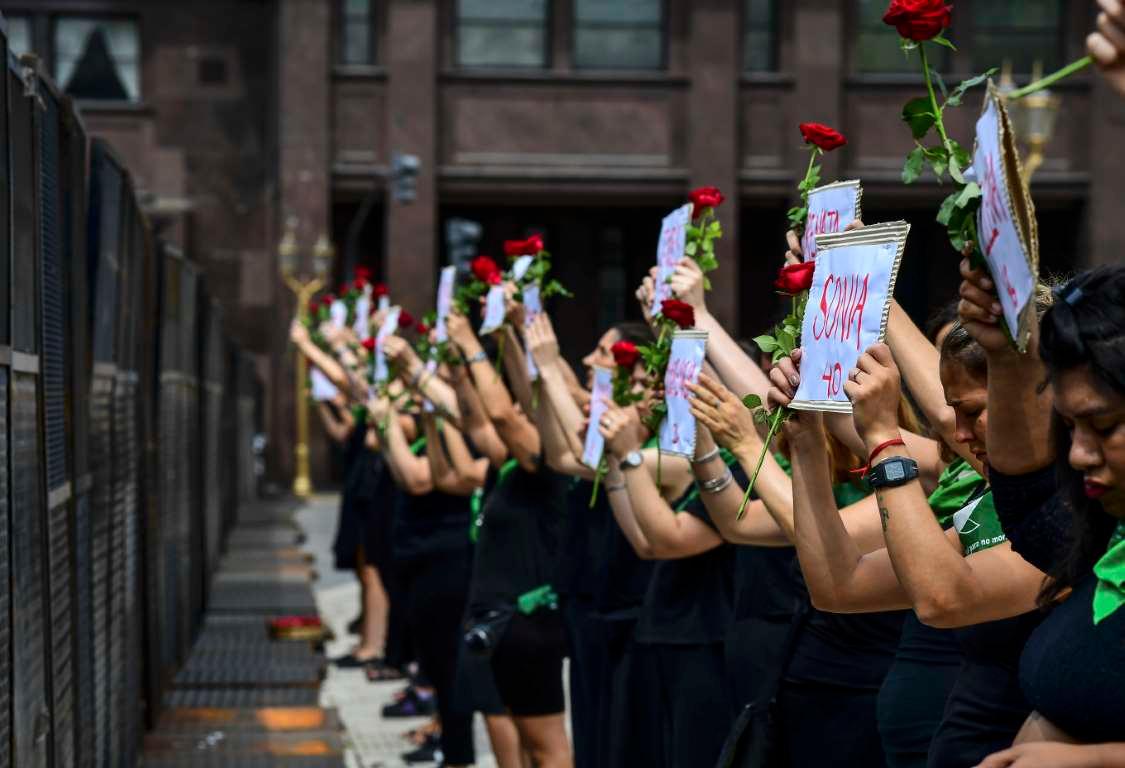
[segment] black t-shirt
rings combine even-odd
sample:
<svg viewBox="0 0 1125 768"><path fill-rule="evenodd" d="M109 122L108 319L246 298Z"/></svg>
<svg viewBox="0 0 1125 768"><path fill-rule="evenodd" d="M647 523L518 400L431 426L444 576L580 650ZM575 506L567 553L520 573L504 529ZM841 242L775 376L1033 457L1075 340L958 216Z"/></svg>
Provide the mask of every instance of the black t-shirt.
<svg viewBox="0 0 1125 768"><path fill-rule="evenodd" d="M795 547L768 547L740 546L735 548L735 597L734 616L736 621L754 618L777 622L789 622L800 611L807 598L798 574L799 567Z"/></svg>
<svg viewBox="0 0 1125 768"><path fill-rule="evenodd" d="M786 673L786 679L795 682L814 682L861 689L878 690L896 654L906 612L901 611L861 614L834 614L811 608L798 637L790 663Z"/></svg>
<svg viewBox="0 0 1125 768"><path fill-rule="evenodd" d="M605 618L638 618L656 565L654 561L640 559L613 516L613 511L603 493L596 510L607 523L604 537L599 544L598 568L599 572L594 597L596 611Z"/></svg>
<svg viewBox="0 0 1125 768"><path fill-rule="evenodd" d="M913 611L909 611L905 618L896 657L900 660L929 665L958 666L962 663L963 657L962 650L955 630L931 627L922 623Z"/></svg>
<svg viewBox="0 0 1125 768"><path fill-rule="evenodd" d="M693 644L721 642L732 623L734 596L734 547L725 543L706 552L687 558L659 561L655 566L645 597L635 635L638 642L649 644ZM689 514L701 520L714 529L701 498L692 493L692 497L678 514Z"/></svg>
<svg viewBox="0 0 1125 768"><path fill-rule="evenodd" d="M1076 586L1072 594L1043 621L1026 643L1020 663L1020 681L1031 707L1078 741L1095 743L1125 740L1125 608L1120 608L1094 625L1092 604L1098 578L1090 574Z"/></svg>
<svg viewBox="0 0 1125 768"><path fill-rule="evenodd" d="M366 502L375 498L378 477L382 459L366 446L367 427L364 421L358 419L355 426L345 442L343 453L344 481L344 492L352 500Z"/></svg>
<svg viewBox="0 0 1125 768"><path fill-rule="evenodd" d="M400 561L407 561L430 555L463 550L469 548L470 498L434 491L423 495L413 496L404 492L397 493L392 530L393 555Z"/></svg>
<svg viewBox="0 0 1125 768"><path fill-rule="evenodd" d="M520 595L557 580L559 559L566 513L567 478L543 466L536 472L529 472L518 466L495 482L485 501L476 552L470 603L473 611L514 604Z"/></svg>
<svg viewBox="0 0 1125 768"><path fill-rule="evenodd" d="M592 510L589 502L593 489L593 482L575 478L568 481L566 505L568 513L565 526L564 545L560 558L559 576L556 581L556 589L560 594L571 595L580 600L592 600L597 589L601 568L602 546L608 527L604 510L604 487L600 488Z"/></svg>

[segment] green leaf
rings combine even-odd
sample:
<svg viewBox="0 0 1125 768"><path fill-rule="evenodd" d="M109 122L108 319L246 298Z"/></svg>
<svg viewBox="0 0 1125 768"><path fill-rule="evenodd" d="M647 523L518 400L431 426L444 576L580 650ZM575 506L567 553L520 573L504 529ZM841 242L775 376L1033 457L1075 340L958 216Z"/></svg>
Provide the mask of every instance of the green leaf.
<svg viewBox="0 0 1125 768"><path fill-rule="evenodd" d="M786 354L790 354L796 346L796 340L795 335L783 329L776 332L776 341L780 350L785 352Z"/></svg>
<svg viewBox="0 0 1125 768"><path fill-rule="evenodd" d="M913 184L921 175L925 156L922 147L916 147L907 157L902 174L902 179L905 184Z"/></svg>
<svg viewBox="0 0 1125 768"><path fill-rule="evenodd" d="M685 254L689 256L693 256L697 253L698 249L698 241L691 241L686 243L685 248Z"/></svg>
<svg viewBox="0 0 1125 768"><path fill-rule="evenodd" d="M931 77L938 87L944 98L948 98L948 90L941 73L931 67L930 70Z"/></svg>
<svg viewBox="0 0 1125 768"><path fill-rule="evenodd" d="M922 139L929 131L936 122L936 116L933 112L929 99L925 97L920 97L907 102L902 111L902 120L909 125L913 136L917 140Z"/></svg>
<svg viewBox="0 0 1125 768"><path fill-rule="evenodd" d="M974 182L970 182L963 189L957 199L956 204L957 208L965 208L971 200L982 197L982 192L978 184Z"/></svg>
<svg viewBox="0 0 1125 768"><path fill-rule="evenodd" d="M955 191L944 199L935 220L942 225L948 225L957 208L957 203L960 193Z"/></svg>
<svg viewBox="0 0 1125 768"><path fill-rule="evenodd" d="M692 239L699 239L702 235L700 228L694 225L689 225L686 230L686 234L687 238Z"/></svg>
<svg viewBox="0 0 1125 768"><path fill-rule="evenodd" d="M962 102L964 94L969 90L984 82L998 71L995 67L980 75L973 77L961 82L950 94L947 98L945 104L947 106L959 106Z"/></svg>
<svg viewBox="0 0 1125 768"><path fill-rule="evenodd" d="M941 34L940 34L931 39L933 42L948 48L953 51L958 51L955 45Z"/></svg>
<svg viewBox="0 0 1125 768"><path fill-rule="evenodd" d="M918 48L919 43L908 39L900 37L899 44L903 53L909 55L909 53Z"/></svg>
<svg viewBox="0 0 1125 768"><path fill-rule="evenodd" d="M712 283L708 277L704 276L703 283L705 291L710 291L712 288Z"/></svg>
<svg viewBox="0 0 1125 768"><path fill-rule="evenodd" d="M778 342L771 336L767 335L763 335L752 339L764 353L771 353L779 348Z"/></svg>
<svg viewBox="0 0 1125 768"><path fill-rule="evenodd" d="M762 400L758 395L750 393L743 397L742 400L743 405L748 409L753 410L762 406Z"/></svg>
<svg viewBox="0 0 1125 768"><path fill-rule="evenodd" d="M755 411L753 415L755 423L765 423L769 422L770 418L770 413L763 408Z"/></svg>

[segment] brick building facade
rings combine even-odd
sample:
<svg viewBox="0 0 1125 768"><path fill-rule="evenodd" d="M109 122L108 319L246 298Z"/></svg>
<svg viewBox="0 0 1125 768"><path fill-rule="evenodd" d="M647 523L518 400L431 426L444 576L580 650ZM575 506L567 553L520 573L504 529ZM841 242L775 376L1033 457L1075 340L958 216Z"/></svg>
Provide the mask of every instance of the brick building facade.
<svg viewBox="0 0 1125 768"><path fill-rule="evenodd" d="M444 225L453 217L483 224L482 252L497 252L500 240L538 230L547 236L560 278L580 296L556 308L573 356L610 320L633 311L632 287L652 261L659 219L696 184L715 184L724 189L722 265L711 301L730 327L753 336L776 311L768 284L783 249L784 218L805 161L796 125L810 119L837 126L850 138L848 146L826 158L825 178L862 178L866 219L908 218L915 224L897 294L919 319L955 289L955 261L932 217L945 193L934 180L906 188L899 175L911 138L897 117L904 102L920 93L921 80L880 21L881 0L203 0L0 0L14 47L39 53L49 71L80 100L89 131L112 141L166 222L166 232L205 268L212 290L226 305L231 334L258 354L258 370L266 384L272 474L282 480L292 471L293 386L283 329L292 308L277 276L277 247L284 221L294 216L304 252L326 231L337 245L336 277L343 277L345 255L374 268L413 312L431 304L437 268L448 259ZM1125 106L1085 74L1058 86L1063 108L1032 190L1040 212L1044 268L1056 272L1118 259L1125 248L1125 219L1110 212L1125 195L1118 140L1125 125ZM959 0L949 35L961 49L939 64L949 83L1009 59L1021 80L1039 59L1048 70L1082 55L1094 3L1059 0ZM414 201L400 203L386 189L395 152L419 159ZM953 134L968 143L979 100L973 97L947 118ZM118 79L104 94L91 74L98 42ZM313 453L319 481L327 479L324 440L318 437Z"/></svg>

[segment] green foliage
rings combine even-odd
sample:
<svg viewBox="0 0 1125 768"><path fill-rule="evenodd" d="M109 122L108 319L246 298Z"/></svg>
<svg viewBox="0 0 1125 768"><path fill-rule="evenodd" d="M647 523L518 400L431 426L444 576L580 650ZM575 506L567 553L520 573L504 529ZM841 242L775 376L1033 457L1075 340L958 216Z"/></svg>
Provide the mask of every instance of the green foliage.
<svg viewBox="0 0 1125 768"><path fill-rule="evenodd" d="M920 97L911 100L903 107L902 120L907 123L911 130L913 137L917 140L923 138L933 126L936 121L937 117L932 110L930 101L928 97Z"/></svg>
<svg viewBox="0 0 1125 768"><path fill-rule="evenodd" d="M761 407L762 401L758 395L752 394L748 394L742 398L743 405L748 409L752 410Z"/></svg>

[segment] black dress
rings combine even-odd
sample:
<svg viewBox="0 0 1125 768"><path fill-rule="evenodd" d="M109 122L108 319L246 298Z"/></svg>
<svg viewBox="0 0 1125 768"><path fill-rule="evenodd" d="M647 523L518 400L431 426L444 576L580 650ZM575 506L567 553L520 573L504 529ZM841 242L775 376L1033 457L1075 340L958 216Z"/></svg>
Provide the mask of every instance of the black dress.
<svg viewBox="0 0 1125 768"><path fill-rule="evenodd" d="M523 594L555 583L558 575L561 540L566 512L567 479L544 467L533 473L518 467L497 481L485 503L474 563L470 601L470 615L479 615L497 608L512 608ZM565 655L565 634L558 610L542 609L528 616L517 611L491 658L493 673L501 698L513 715L530 717L563 713L565 706L562 679L562 661Z"/></svg>
<svg viewBox="0 0 1125 768"><path fill-rule="evenodd" d="M1125 609L1119 609L1094 625L1092 604L1097 578L1091 573L1077 585L1069 598L1051 612L1026 642L1020 664L1020 683L1031 707L1069 735L1081 742L1116 742L1125 740Z"/></svg>
<svg viewBox="0 0 1125 768"><path fill-rule="evenodd" d="M378 463L378 458L366 445L366 427L363 419L357 419L354 427L344 444L343 457L344 480L340 506L339 521L333 548L336 568L340 570L352 570L358 566L357 552L365 544L368 509L375 499Z"/></svg>

